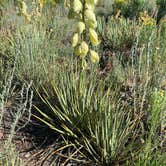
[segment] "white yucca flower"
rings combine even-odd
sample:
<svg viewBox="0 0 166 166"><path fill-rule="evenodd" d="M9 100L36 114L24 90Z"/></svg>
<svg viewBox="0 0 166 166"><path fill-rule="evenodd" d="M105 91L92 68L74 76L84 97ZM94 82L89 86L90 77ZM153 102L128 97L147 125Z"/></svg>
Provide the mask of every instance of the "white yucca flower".
<svg viewBox="0 0 166 166"><path fill-rule="evenodd" d="M80 0L73 0L73 2L71 6L72 7L74 12L78 13L82 10L83 6Z"/></svg>
<svg viewBox="0 0 166 166"><path fill-rule="evenodd" d="M76 55L82 58L84 58L87 54L89 49L87 44L84 40L82 43L81 41L81 44L76 47L75 46L75 51L74 51Z"/></svg>
<svg viewBox="0 0 166 166"><path fill-rule="evenodd" d="M72 42L72 46L75 47L78 43L79 36L78 33L76 33L73 35Z"/></svg>
<svg viewBox="0 0 166 166"><path fill-rule="evenodd" d="M79 34L83 34L81 33L85 30L85 26L84 22L80 21L81 22L78 22L77 27L77 31Z"/></svg>
<svg viewBox="0 0 166 166"><path fill-rule="evenodd" d="M98 63L99 61L99 56L97 52L92 50L90 50L90 59L92 63Z"/></svg>
<svg viewBox="0 0 166 166"><path fill-rule="evenodd" d="M91 28L89 30L89 37L91 42L93 46L96 46L100 44L99 39L98 41L98 36L95 30Z"/></svg>
<svg viewBox="0 0 166 166"><path fill-rule="evenodd" d="M93 29L97 27L97 23L95 14L93 10L89 9L88 8L85 12L85 22L89 28L93 28Z"/></svg>

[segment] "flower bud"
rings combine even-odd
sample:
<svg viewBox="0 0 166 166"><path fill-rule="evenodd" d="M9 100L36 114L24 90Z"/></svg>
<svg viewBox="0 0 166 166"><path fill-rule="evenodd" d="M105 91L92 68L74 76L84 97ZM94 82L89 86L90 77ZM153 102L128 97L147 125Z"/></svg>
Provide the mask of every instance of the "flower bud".
<svg viewBox="0 0 166 166"><path fill-rule="evenodd" d="M85 24L84 23L80 21L80 23L79 21L77 27L77 31L80 35L85 29Z"/></svg>
<svg viewBox="0 0 166 166"><path fill-rule="evenodd" d="M81 57L82 58L83 58L87 55L88 51L88 46L86 42L84 40L81 44L76 47L74 51L76 55Z"/></svg>
<svg viewBox="0 0 166 166"><path fill-rule="evenodd" d="M97 27L97 23L95 14L94 14L93 10L89 9L88 8L85 12L85 22L89 28L96 28Z"/></svg>
<svg viewBox="0 0 166 166"><path fill-rule="evenodd" d="M96 34L96 31L91 28L89 30L89 34L90 40L93 46L95 46L99 45L100 41L99 43L97 32Z"/></svg>
<svg viewBox="0 0 166 166"><path fill-rule="evenodd" d="M92 50L90 50L90 59L92 62L93 63L98 63L99 61L99 57L98 53Z"/></svg>
<svg viewBox="0 0 166 166"><path fill-rule="evenodd" d="M74 12L79 13L82 9L83 8L82 4L80 0L73 0L72 7Z"/></svg>
<svg viewBox="0 0 166 166"><path fill-rule="evenodd" d="M72 42L72 46L75 47L77 45L79 36L78 37L78 33L76 33L73 35Z"/></svg>

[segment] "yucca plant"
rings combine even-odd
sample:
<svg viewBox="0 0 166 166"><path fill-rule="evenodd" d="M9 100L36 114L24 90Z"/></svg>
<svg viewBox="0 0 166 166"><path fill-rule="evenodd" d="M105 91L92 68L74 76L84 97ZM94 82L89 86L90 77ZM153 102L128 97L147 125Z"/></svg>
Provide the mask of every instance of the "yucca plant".
<svg viewBox="0 0 166 166"><path fill-rule="evenodd" d="M131 150L135 151L136 149L132 144L134 143L138 149L139 143L137 139L137 134L135 129L138 124L140 116L133 116L133 108L126 103L124 104L120 103L119 92L120 87L117 86L117 89L111 88L111 85L108 86L108 81L107 83L103 80L98 80L98 76L93 73L89 74L85 71L79 72L68 71L64 71L64 73L60 73L56 78L56 81L52 82L52 89L50 90L43 87L43 94L38 93L43 102L47 107L45 109L35 106L39 113L38 115L34 114L35 117L44 123L55 131L65 136L69 136L74 144L77 146L83 146L86 153L88 152L93 160L99 164L107 165L118 162L119 163L125 161L127 156ZM49 95L54 96L52 100Z"/></svg>

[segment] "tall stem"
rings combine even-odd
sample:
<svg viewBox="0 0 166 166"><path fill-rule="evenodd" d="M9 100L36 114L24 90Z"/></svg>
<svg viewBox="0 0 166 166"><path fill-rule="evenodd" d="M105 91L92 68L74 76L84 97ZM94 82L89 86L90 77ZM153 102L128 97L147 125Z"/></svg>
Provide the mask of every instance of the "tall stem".
<svg viewBox="0 0 166 166"><path fill-rule="evenodd" d="M86 23L85 22L85 14L86 6L85 8L86 4L85 0L82 0L82 3L83 7L81 15L82 15L82 22ZM82 40L85 40L86 38L86 33L84 31L82 34Z"/></svg>

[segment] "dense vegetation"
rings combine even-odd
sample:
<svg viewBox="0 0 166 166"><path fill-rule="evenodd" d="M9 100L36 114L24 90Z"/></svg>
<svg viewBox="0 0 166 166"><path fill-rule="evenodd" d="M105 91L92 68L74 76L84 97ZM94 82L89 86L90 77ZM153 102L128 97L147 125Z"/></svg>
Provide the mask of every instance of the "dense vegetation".
<svg viewBox="0 0 166 166"><path fill-rule="evenodd" d="M86 19L87 15L86 8L88 3L97 2L92 0L80 1L83 5L81 9L78 2L76 8L70 6L70 0L59 1L53 0L38 0L26 1L26 7L18 0L0 0L0 166L28 166L51 165L55 166L62 165L117 166L121 165L148 166L164 166L166 162L165 158L166 138L166 42L166 0L99 0L92 10L95 14L90 20Z"/></svg>

